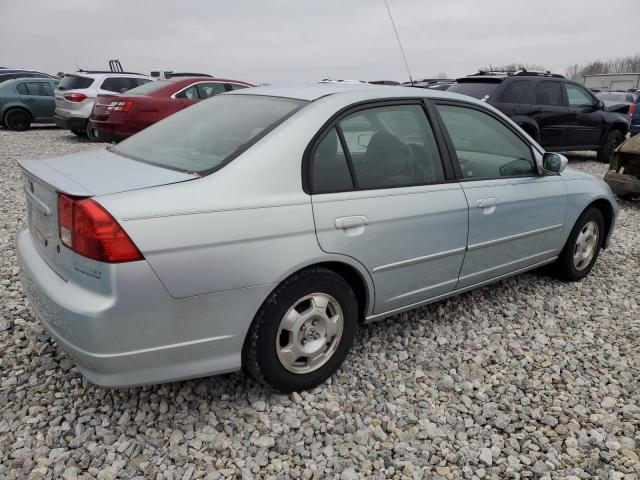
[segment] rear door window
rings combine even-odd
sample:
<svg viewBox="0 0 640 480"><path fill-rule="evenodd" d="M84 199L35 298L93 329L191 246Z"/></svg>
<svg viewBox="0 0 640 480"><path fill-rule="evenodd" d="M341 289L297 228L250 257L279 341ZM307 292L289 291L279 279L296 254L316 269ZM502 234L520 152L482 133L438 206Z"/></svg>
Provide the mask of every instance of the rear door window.
<svg viewBox="0 0 640 480"><path fill-rule="evenodd" d="M398 105L386 107L375 107L351 114L338 123L338 128L342 133L345 143L344 147L347 152L347 161L351 163L354 176L353 181L356 189L370 189L399 187L444 181L444 172L434 134L424 111L420 105Z"/></svg>
<svg viewBox="0 0 640 480"><path fill-rule="evenodd" d="M210 83L200 83L196 85L198 90L199 96L202 100L203 99L209 98L220 93L224 93L226 90L224 83L216 83L212 82Z"/></svg>
<svg viewBox="0 0 640 480"><path fill-rule="evenodd" d="M528 80L517 80L508 84L502 94L500 95L499 102L504 103L531 103L527 101L527 93L531 82Z"/></svg>
<svg viewBox="0 0 640 480"><path fill-rule="evenodd" d="M200 98L197 89L197 85L193 85L189 87L174 95L175 98L192 99L196 99Z"/></svg>
<svg viewBox="0 0 640 480"><path fill-rule="evenodd" d="M561 83L552 81L541 81L536 87L535 92L536 104L539 105L560 106L564 106L564 102Z"/></svg>
<svg viewBox="0 0 640 480"><path fill-rule="evenodd" d="M90 87L93 83L94 79L77 75L65 75L58 85L58 90L69 90L82 89Z"/></svg>
<svg viewBox="0 0 640 480"><path fill-rule="evenodd" d="M27 94L34 96L53 96L53 92L49 84L45 82L30 82L26 84Z"/></svg>

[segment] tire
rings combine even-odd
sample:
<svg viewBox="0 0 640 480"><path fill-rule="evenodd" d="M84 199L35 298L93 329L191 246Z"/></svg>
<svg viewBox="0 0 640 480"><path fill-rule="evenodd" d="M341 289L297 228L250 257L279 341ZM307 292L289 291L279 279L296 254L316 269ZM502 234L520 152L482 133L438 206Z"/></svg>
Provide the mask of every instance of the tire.
<svg viewBox="0 0 640 480"><path fill-rule="evenodd" d="M623 139L622 133L618 130L611 130L607 135L605 141L600 149L597 153L597 160L602 163L610 163L612 159L615 149L622 143Z"/></svg>
<svg viewBox="0 0 640 480"><path fill-rule="evenodd" d="M100 142L99 135L98 131L96 129L92 128L88 125L87 124L86 131L86 137L91 141L96 142Z"/></svg>
<svg viewBox="0 0 640 480"><path fill-rule="evenodd" d="M260 382L284 393L309 389L322 383L336 371L346 358L353 341L358 321L358 304L353 290L344 278L325 268L313 267L299 272L286 279L265 301L253 320L243 346L242 357L243 368ZM301 353L316 353L319 359L315 363ZM313 314L314 304L317 312L325 312L323 317L320 313ZM331 333L327 328L332 319ZM338 323L342 319L341 332ZM323 310L321 304L328 302Z"/></svg>
<svg viewBox="0 0 640 480"><path fill-rule="evenodd" d="M17 107L6 112L4 119L4 123L6 127L10 130L17 131L24 131L29 129L32 121L31 115L26 111Z"/></svg>
<svg viewBox="0 0 640 480"><path fill-rule="evenodd" d="M582 213L576 222L563 249L554 265L554 269L555 276L565 281L578 281L587 276L597 260L603 244L605 230L604 229L604 218L602 212L598 208L590 207ZM583 251L582 260L577 262L578 250L591 244L592 252L587 258L586 251ZM589 227L595 227L597 228L594 239L586 243L584 241Z"/></svg>
<svg viewBox="0 0 640 480"><path fill-rule="evenodd" d="M86 131L81 130L71 129L72 132L79 137L86 137Z"/></svg>

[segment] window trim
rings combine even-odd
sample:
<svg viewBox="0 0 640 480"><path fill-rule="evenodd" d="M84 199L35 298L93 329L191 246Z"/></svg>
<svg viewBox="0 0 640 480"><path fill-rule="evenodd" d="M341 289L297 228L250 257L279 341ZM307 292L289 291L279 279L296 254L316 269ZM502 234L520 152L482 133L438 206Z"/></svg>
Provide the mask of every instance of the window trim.
<svg viewBox="0 0 640 480"><path fill-rule="evenodd" d="M202 80L204 81L199 81L192 83L188 85L176 92L172 94L170 98L173 99L181 99L183 98L178 98L175 96L190 88L196 85L203 83L215 83L222 84L226 92L226 87L223 85L227 82L223 82L212 80ZM198 100L201 100L199 92L196 86L196 91L198 94ZM188 100L194 100L192 99L185 99ZM220 92L223 93L225 92Z"/></svg>
<svg viewBox="0 0 640 480"><path fill-rule="evenodd" d="M439 123L433 116L428 97L400 97L393 99L376 99L359 102L344 107L331 116L312 138L303 154L301 171L303 191L309 195L324 195L349 192L372 191L387 189L394 189L443 184L457 182L454 166L440 129ZM377 108L403 105L417 105L422 107L426 120L433 132L440 158L445 178L441 181L429 182L422 182L404 185L367 188L358 187L355 173L342 131L338 123L348 116L361 111ZM352 178L353 189L334 192L318 193L313 192L312 165L314 155L318 146L328 132L335 127L344 152Z"/></svg>
<svg viewBox="0 0 640 480"><path fill-rule="evenodd" d="M542 170L536 159L536 151L541 155L545 155L542 148L538 149L535 145L529 142L516 128L495 112L491 110L472 103L459 100L445 99L436 99L434 105L438 120L442 127L450 157L453 161L457 182L464 182L526 178L536 178L548 175L542 171ZM444 122L437 108L438 105L444 105L474 109L490 116L506 127L520 139L523 143L529 147L537 173L520 175L472 178L464 177L454 145Z"/></svg>

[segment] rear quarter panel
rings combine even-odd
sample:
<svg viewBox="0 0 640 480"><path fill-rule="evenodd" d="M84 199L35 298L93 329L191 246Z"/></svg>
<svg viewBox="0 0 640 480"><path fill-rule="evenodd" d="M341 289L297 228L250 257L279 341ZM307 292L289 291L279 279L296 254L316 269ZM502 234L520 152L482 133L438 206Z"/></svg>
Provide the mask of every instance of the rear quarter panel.
<svg viewBox="0 0 640 480"><path fill-rule="evenodd" d="M276 284L298 269L322 261L341 261L356 267L373 293L372 281L365 268L352 258L324 254L317 241L310 196L302 190L301 165L303 153L312 137L335 110L330 104L316 108L307 107L281 125L242 155L220 170L206 177L193 181L106 196L97 198L118 220L139 248L171 295L178 298L267 284Z"/></svg>

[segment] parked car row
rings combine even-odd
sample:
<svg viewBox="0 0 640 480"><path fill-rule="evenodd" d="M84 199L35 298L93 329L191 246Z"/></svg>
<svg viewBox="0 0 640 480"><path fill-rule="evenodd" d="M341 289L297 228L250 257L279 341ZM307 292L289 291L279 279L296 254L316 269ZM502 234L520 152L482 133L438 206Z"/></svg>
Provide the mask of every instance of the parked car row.
<svg viewBox="0 0 640 480"><path fill-rule="evenodd" d="M412 83L414 87L443 90L469 95L490 104L511 118L527 133L542 146L558 151L579 150L597 150L599 161L609 163L617 146L621 144L628 132L634 134L640 131L640 109L636 108L640 95L631 93L602 92L596 96L578 83L553 73L522 70L517 72L483 71L454 81L446 79L425 79ZM169 70L154 70L151 76L121 71L80 71L65 75L55 89L55 111L52 118L58 126L69 129L79 136L88 136L93 140L119 141L192 104L220 93L253 86L248 82L220 79L203 74L175 73ZM25 78L4 90L13 97L11 101L0 101L1 122L9 129L27 129L32 122L51 122L51 88L55 88L47 78L29 88ZM318 83L394 85L398 82L324 79Z"/></svg>
<svg viewBox="0 0 640 480"><path fill-rule="evenodd" d="M0 125L11 130L27 130L32 123L53 123L80 136L87 136L94 140L120 140L192 104L220 93L254 86L247 82L215 78L206 74L191 74L161 70L152 71L155 77L119 70L99 71L81 70L65 74L61 81L37 72L10 70L12 76L7 75L5 81L1 80L4 71L0 69Z"/></svg>
<svg viewBox="0 0 640 480"><path fill-rule="evenodd" d="M205 76L191 77L174 76L166 80L159 80L132 89L123 94L103 94L99 95L93 107L89 124L89 128L97 139L107 141L124 139L162 119L202 100L224 92L251 87L249 83L233 80L219 79Z"/></svg>

